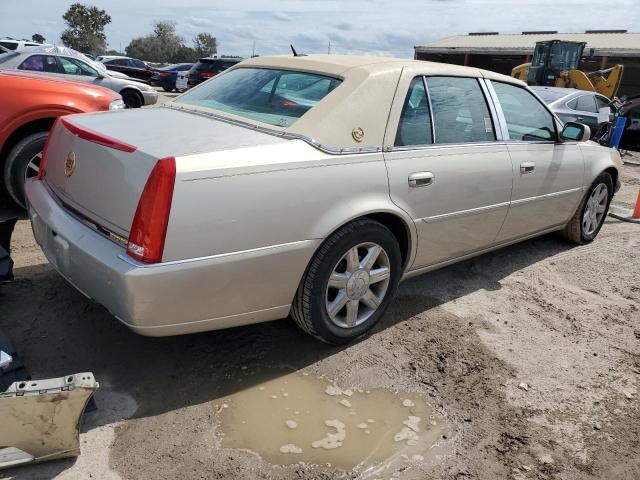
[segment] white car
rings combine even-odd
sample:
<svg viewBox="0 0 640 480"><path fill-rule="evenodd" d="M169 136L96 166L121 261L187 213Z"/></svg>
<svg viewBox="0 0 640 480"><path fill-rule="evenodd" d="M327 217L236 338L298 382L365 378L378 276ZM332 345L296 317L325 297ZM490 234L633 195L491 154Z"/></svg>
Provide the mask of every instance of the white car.
<svg viewBox="0 0 640 480"><path fill-rule="evenodd" d="M188 70L186 71L178 71L177 75L176 84L176 90L181 93L189 89L188 82L189 72Z"/></svg>

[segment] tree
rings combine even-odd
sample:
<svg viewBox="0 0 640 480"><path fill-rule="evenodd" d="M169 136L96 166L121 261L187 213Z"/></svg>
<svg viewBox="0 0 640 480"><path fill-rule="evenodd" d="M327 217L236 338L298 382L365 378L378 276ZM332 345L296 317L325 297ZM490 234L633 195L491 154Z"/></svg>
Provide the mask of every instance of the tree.
<svg viewBox="0 0 640 480"><path fill-rule="evenodd" d="M105 11L93 6L86 6L79 3L73 3L63 16L66 23L67 27L61 35L61 39L64 45L84 53L89 53L93 55L98 55L103 53L106 48L106 36L104 32L105 26L111 22L111 17Z"/></svg>
<svg viewBox="0 0 640 480"><path fill-rule="evenodd" d="M193 40L194 50L197 58L202 58L211 56L217 52L217 39L208 33L203 33L198 34Z"/></svg>
<svg viewBox="0 0 640 480"><path fill-rule="evenodd" d="M40 34L38 33L36 33L32 35L32 41L38 43L42 44L45 43L46 39Z"/></svg>
<svg viewBox="0 0 640 480"><path fill-rule="evenodd" d="M171 21L157 21L153 23L153 32L146 36L133 39L126 48L126 55L152 62L169 63L194 61L195 54L193 50L185 45L183 38L176 33L176 23Z"/></svg>

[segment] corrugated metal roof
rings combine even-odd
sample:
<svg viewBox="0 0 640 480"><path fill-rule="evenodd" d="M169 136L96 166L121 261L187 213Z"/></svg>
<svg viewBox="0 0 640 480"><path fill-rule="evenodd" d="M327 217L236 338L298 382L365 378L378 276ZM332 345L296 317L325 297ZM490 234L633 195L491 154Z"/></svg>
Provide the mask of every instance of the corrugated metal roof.
<svg viewBox="0 0 640 480"><path fill-rule="evenodd" d="M533 53L536 42L555 39L569 41L586 42L585 55L590 55L593 48L593 55L600 56L640 56L640 33L546 33L542 34L490 34L460 35L414 47L416 52L427 53L461 53L504 54L521 54L525 55Z"/></svg>

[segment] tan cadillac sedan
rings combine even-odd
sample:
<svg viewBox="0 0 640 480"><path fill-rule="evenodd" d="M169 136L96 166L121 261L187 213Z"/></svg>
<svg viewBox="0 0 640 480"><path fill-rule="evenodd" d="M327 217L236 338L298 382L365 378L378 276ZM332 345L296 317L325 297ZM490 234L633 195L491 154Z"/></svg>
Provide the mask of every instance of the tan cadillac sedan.
<svg viewBox="0 0 640 480"><path fill-rule="evenodd" d="M590 142L588 126L561 123L538 98L520 81L486 71L443 64L371 57L309 55L292 57L264 57L247 60L164 105L147 109L64 117L51 131L40 177L25 186L34 234L52 265L78 290L101 304L128 327L144 335L174 335L230 327L292 316L302 329L328 343L342 343L364 334L384 315L400 280L547 232L558 231L577 244L591 243L601 228L619 179L619 153Z"/></svg>

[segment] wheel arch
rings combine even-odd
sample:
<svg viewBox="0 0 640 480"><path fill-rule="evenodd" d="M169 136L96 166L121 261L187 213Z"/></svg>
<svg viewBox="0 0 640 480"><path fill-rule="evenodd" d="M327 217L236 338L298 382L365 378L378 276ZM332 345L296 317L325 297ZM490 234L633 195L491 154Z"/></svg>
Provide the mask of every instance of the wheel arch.
<svg viewBox="0 0 640 480"><path fill-rule="evenodd" d="M417 244L417 236L413 222L405 213L393 208L385 207L387 208L372 209L345 217L326 233L322 235L323 241L327 239L342 227L357 220L367 218L379 222L389 229L398 241L400 247L402 259L402 270L405 271L412 263L415 255Z"/></svg>
<svg viewBox="0 0 640 480"><path fill-rule="evenodd" d="M138 89L133 86L124 86L126 87L122 88L119 92L122 97L125 93L131 92L135 93L140 99L143 106L145 105L144 95L143 95L142 91Z"/></svg>

